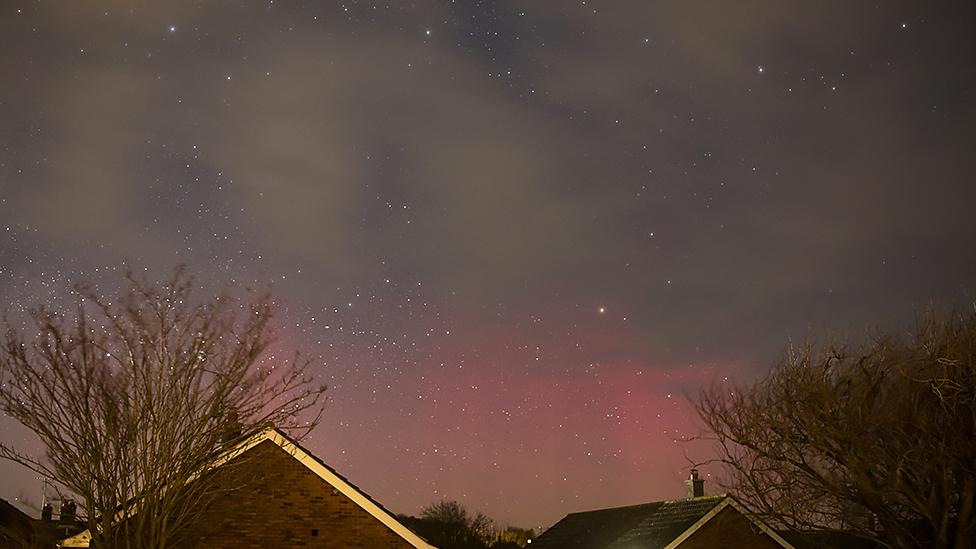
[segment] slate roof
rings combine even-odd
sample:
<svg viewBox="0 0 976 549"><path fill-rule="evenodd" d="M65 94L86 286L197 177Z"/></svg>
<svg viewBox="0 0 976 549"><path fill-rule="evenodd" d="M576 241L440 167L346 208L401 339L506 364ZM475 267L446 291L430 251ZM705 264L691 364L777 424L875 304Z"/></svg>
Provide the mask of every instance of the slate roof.
<svg viewBox="0 0 976 549"><path fill-rule="evenodd" d="M534 549L558 548L573 549L615 549L633 546L652 548L663 548L723 501L727 496L715 496L656 502L638 505L569 514L531 543Z"/></svg>

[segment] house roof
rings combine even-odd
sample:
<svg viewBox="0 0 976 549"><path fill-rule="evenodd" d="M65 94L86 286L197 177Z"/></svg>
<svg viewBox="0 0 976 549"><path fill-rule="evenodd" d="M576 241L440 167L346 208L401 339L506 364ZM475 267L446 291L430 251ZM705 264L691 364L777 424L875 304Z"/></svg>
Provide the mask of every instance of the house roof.
<svg viewBox="0 0 976 549"><path fill-rule="evenodd" d="M798 549L882 549L882 545L875 541L859 537L849 532L839 531L809 531L803 532L781 531L782 536Z"/></svg>
<svg viewBox="0 0 976 549"><path fill-rule="evenodd" d="M436 549L396 519L394 515L374 499L281 431L272 427L268 427L242 441L235 447L218 458L212 467L219 467L267 440L273 442L319 477L389 528L414 547L421 549ZM90 533L86 531L63 541L61 547L89 547ZM75 545L69 544L76 541Z"/></svg>
<svg viewBox="0 0 976 549"><path fill-rule="evenodd" d="M393 514L370 496L300 445L295 441L276 428L267 428L261 432L242 443L229 459L244 452L265 440L274 442L313 472L388 527L413 546L418 548L431 549L436 549L397 520Z"/></svg>
<svg viewBox="0 0 976 549"><path fill-rule="evenodd" d="M0 498L0 540L5 536L10 536L24 541L28 540L33 531L32 525L33 521L31 517L9 502Z"/></svg>
<svg viewBox="0 0 976 549"><path fill-rule="evenodd" d="M764 532L786 549L794 549L782 537L756 518L729 495L714 496L654 502L644 504L569 514L533 542L533 548L597 549L619 549L634 547L653 549L670 549L676 547L724 509L731 506L745 516Z"/></svg>

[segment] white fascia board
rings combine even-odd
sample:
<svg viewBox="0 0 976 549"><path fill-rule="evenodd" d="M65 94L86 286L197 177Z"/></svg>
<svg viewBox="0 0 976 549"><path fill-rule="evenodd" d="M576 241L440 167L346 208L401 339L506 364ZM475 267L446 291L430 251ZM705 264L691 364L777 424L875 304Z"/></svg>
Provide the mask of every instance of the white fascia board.
<svg viewBox="0 0 976 549"><path fill-rule="evenodd" d="M729 496L728 498L732 506L745 516L762 531L768 535L785 549L794 549L796 548L774 530L767 525L741 504L733 497Z"/></svg>
<svg viewBox="0 0 976 549"><path fill-rule="evenodd" d="M269 427L253 435L228 452L219 457L213 464L210 469L216 468L239 456L266 440L270 440L276 444L318 476L396 533L415 548L422 549L436 549L402 524L362 493L320 463L312 456L293 443L276 429ZM89 548L91 536L89 530L85 531L59 542L59 547L70 548Z"/></svg>
<svg viewBox="0 0 976 549"><path fill-rule="evenodd" d="M422 549L436 549L410 530L357 489L330 470L275 429L268 428L246 441L222 460L221 463L233 458L265 440L270 440L280 447L318 476L396 533L415 548Z"/></svg>
<svg viewBox="0 0 976 549"><path fill-rule="evenodd" d="M757 518L743 506L736 501L732 496L727 495L724 499L667 545L663 549L676 549L685 541L700 529L720 512L727 507L731 506L748 519L761 530L785 549L796 549L777 533Z"/></svg>

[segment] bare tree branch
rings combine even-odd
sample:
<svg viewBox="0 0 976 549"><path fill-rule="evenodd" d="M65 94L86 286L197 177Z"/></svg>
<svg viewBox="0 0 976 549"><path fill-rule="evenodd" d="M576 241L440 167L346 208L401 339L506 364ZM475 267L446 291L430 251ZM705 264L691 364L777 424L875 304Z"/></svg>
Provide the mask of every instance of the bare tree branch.
<svg viewBox="0 0 976 549"><path fill-rule="evenodd" d="M100 547L164 547L210 495L212 488L201 473L228 444L271 423L300 439L319 422L326 388L309 376L309 361L298 354L278 364L262 360L272 341L270 296L223 294L209 301L195 301L191 295L192 281L179 267L170 279L158 285L127 274L127 289L113 299L101 295L90 286L76 286L77 303L73 312L53 311L42 305L31 312L35 334L22 335L8 323L0 352L0 409L37 434L46 452L35 457L6 443L0 443L0 457L18 462L77 496L87 515L94 542Z"/></svg>
<svg viewBox="0 0 976 549"><path fill-rule="evenodd" d="M965 548L976 542L976 327L976 314L942 316L931 312L921 318L911 337L879 337L866 346L791 347L766 378L749 387L714 386L703 391L695 407L711 434L727 476L726 486L773 525L795 529L842 529L896 548Z"/></svg>

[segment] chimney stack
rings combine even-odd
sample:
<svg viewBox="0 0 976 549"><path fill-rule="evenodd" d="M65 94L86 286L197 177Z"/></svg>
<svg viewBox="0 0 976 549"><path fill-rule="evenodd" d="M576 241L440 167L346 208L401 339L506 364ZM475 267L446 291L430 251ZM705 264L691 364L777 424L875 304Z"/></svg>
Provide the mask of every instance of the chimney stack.
<svg viewBox="0 0 976 549"><path fill-rule="evenodd" d="M688 491L688 498L690 499L704 496L704 480L699 478L698 469L691 469L690 478L684 482Z"/></svg>
<svg viewBox="0 0 976 549"><path fill-rule="evenodd" d="M221 442L223 446L230 446L239 440L242 436L243 427L239 420L238 414L236 409L231 407L224 417L221 433Z"/></svg>
<svg viewBox="0 0 976 549"><path fill-rule="evenodd" d="M63 501L60 507L59 519L59 523L70 523L75 521L76 517L76 504L70 500Z"/></svg>

